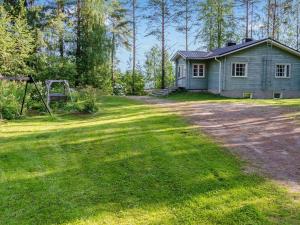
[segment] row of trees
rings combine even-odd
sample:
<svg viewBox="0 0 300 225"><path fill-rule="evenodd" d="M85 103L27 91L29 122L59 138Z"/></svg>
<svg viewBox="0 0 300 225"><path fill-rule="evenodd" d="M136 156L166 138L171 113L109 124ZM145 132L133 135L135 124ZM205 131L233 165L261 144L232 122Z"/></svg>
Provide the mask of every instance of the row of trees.
<svg viewBox="0 0 300 225"><path fill-rule="evenodd" d="M246 37L260 38L271 37L297 49L300 49L300 2L296 0L150 0L144 2L136 0L108 0L50 0L39 3L34 0L4 0L1 10L0 27L0 46L3 51L0 54L0 73L11 74L30 73L35 75L41 80L49 78L62 78L70 80L76 85L93 85L111 92L120 80L128 80L127 91L135 94L137 82L140 90L142 75L156 87L164 88L172 83L172 67L169 60L170 39L169 32L175 27L177 31L183 33L185 37L182 41L186 50L189 50L191 43L195 43L203 49L209 50L223 46L228 39L239 41ZM146 60L144 66L139 66L137 56L138 49L137 45L138 33L145 21L149 25L143 36L156 36L159 44L153 47L146 55ZM126 48L131 54L130 68L126 73L126 79L120 78L121 74L117 68L117 50L121 47Z"/></svg>

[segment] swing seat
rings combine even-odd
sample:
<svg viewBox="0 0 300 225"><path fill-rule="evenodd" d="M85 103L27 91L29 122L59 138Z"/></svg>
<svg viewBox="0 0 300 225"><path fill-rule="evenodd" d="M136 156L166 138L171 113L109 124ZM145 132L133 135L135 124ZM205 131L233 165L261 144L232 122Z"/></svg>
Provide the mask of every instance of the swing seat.
<svg viewBox="0 0 300 225"><path fill-rule="evenodd" d="M60 93L52 93L50 94L49 95L50 101L61 101L66 102L68 100L68 96L65 95Z"/></svg>
<svg viewBox="0 0 300 225"><path fill-rule="evenodd" d="M47 105L50 109L50 103L53 102L67 102L70 98L72 101L70 93L70 89L69 84L67 80L46 80L47 96ZM51 90L52 86L54 83L58 83L63 85L63 89L62 93L51 93Z"/></svg>

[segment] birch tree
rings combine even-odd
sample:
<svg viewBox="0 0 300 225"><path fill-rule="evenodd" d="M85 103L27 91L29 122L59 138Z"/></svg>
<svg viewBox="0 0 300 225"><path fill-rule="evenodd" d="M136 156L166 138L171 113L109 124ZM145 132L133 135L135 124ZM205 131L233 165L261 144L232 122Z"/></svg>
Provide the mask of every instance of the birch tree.
<svg viewBox="0 0 300 225"><path fill-rule="evenodd" d="M235 19L233 12L233 1L227 0L228 1L222 0L205 0L200 3L199 13L200 27L199 31L196 37L197 40L204 41L207 45L208 50L215 48L220 48L227 41L231 39L236 39L237 37L235 33L236 26Z"/></svg>

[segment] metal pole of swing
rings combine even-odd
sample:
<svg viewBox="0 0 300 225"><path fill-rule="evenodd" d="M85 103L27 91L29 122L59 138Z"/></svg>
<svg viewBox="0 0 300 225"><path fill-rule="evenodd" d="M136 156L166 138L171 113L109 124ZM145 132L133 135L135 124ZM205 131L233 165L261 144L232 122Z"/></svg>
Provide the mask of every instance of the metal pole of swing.
<svg viewBox="0 0 300 225"><path fill-rule="evenodd" d="M20 114L22 115L23 114L23 110L25 102L27 92L28 82L27 80L26 83L23 99L22 102L21 110Z"/></svg>
<svg viewBox="0 0 300 225"><path fill-rule="evenodd" d="M32 76L29 76L30 80L30 82L34 83L36 90L37 90L42 101L49 114L52 116L52 114L49 108L48 107L48 106L44 100L44 99L36 84L36 83Z"/></svg>

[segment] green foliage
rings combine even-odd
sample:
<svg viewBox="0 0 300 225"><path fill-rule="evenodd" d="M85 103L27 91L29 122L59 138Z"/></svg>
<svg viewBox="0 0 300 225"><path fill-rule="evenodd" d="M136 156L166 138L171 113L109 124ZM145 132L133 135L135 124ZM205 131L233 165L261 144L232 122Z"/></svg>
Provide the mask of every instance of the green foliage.
<svg viewBox="0 0 300 225"><path fill-rule="evenodd" d="M79 99L81 107L80 108L80 112L91 113L96 113L99 109L97 103L97 90L91 87L87 87L79 91L80 95L80 97Z"/></svg>
<svg viewBox="0 0 300 225"><path fill-rule="evenodd" d="M25 83L21 82L1 81L0 82L0 119L15 119L20 117L21 104L23 99L25 87ZM26 97L23 112L25 115L26 111L32 111L32 110L40 112L46 112L45 107L42 102L39 94L34 85L28 84L27 94ZM45 99L45 89L42 82L35 83Z"/></svg>
<svg viewBox="0 0 300 225"><path fill-rule="evenodd" d="M48 79L53 79L51 80L57 79L68 80L71 86L73 86L75 82L75 78L77 73L76 68L75 59L71 58L64 58L56 56L48 56L44 54L38 54L37 56L36 54L35 65L34 65L36 72L36 76L39 80L44 81Z"/></svg>
<svg viewBox="0 0 300 225"><path fill-rule="evenodd" d="M161 51L160 49L157 45L153 47L146 54L146 60L144 66L145 72L145 76L146 88L161 88L161 79L162 77L161 72L162 74L161 67ZM165 52L165 56L166 60L165 65L165 81L166 87L168 87L173 86L174 82L173 68L172 63L169 59L169 56L167 52Z"/></svg>
<svg viewBox="0 0 300 225"><path fill-rule="evenodd" d="M25 18L21 16L14 17L9 15L1 5L0 6L0 62L0 73L5 74L14 75L14 76L22 74L29 74L33 71L28 65L28 61L32 52L34 47L33 42L33 38L29 26L28 26Z"/></svg>
<svg viewBox="0 0 300 225"><path fill-rule="evenodd" d="M81 3L80 15L79 16L80 21L78 29L80 34L78 38L77 45L78 45L76 55L77 72L76 85L92 85L100 88L108 92L111 87L109 84L110 80L109 69L109 59L110 43L108 38L106 34L104 8L104 1L100 0L86 0Z"/></svg>
<svg viewBox="0 0 300 225"><path fill-rule="evenodd" d="M20 83L10 82L0 81L0 119L14 119L20 116L20 106L21 108L20 102L22 98L23 92L22 86Z"/></svg>
<svg viewBox="0 0 300 225"><path fill-rule="evenodd" d="M74 90L71 93L71 99L65 105L64 103L63 110L66 111L72 112L87 113L94 113L98 112L99 108L97 102L97 97L98 91L94 88L90 86L83 88L78 91Z"/></svg>
<svg viewBox="0 0 300 225"><path fill-rule="evenodd" d="M232 39L237 41L236 29L236 25L233 12L234 2L231 0L225 1L227 0L221 0L217 1L213 0L204 0L199 3L200 8L199 11L199 20L201 21L201 25L198 33L196 37L202 44L204 40L207 45L208 50L222 47L227 41Z"/></svg>
<svg viewBox="0 0 300 225"><path fill-rule="evenodd" d="M141 71L137 70L135 70L135 75L134 90L134 94L133 91L133 87L132 72L131 70L127 70L121 77L122 82L124 85L124 91L126 94L127 95L143 95L144 93L145 82L144 77Z"/></svg>

